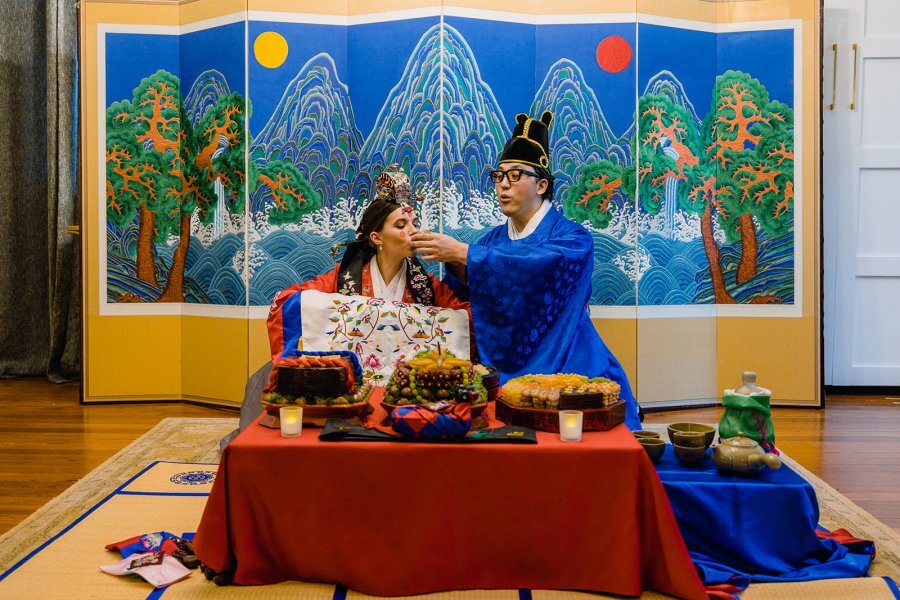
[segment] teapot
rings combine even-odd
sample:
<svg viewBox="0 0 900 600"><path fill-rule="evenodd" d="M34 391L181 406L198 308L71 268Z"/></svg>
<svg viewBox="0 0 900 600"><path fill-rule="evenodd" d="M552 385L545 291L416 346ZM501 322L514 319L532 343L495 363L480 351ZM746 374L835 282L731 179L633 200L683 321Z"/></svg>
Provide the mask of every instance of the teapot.
<svg viewBox="0 0 900 600"><path fill-rule="evenodd" d="M743 432L739 432L738 436L723 440L714 450L712 457L714 463L720 470L741 473L756 473L767 467L773 469L779 469L782 464L780 457L772 453L768 453L754 440L744 436Z"/></svg>

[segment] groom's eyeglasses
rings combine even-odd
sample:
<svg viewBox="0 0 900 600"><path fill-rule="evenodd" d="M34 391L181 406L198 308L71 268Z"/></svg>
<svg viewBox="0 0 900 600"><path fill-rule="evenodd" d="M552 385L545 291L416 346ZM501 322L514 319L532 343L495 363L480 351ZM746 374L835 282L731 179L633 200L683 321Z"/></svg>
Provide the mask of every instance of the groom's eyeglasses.
<svg viewBox="0 0 900 600"><path fill-rule="evenodd" d="M540 175L536 172L515 168L506 171L500 170L494 170L489 172L489 176L493 183L497 184L501 183L505 176L508 179L510 183L515 183L519 181L523 175L529 175L540 179Z"/></svg>

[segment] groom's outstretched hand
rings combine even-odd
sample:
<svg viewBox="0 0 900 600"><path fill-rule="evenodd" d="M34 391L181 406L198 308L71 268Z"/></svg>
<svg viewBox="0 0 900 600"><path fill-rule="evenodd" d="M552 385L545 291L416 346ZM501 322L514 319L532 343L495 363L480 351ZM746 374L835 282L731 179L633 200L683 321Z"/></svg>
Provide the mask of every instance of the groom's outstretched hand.
<svg viewBox="0 0 900 600"><path fill-rule="evenodd" d="M427 230L420 230L411 235L411 244L417 255L425 260L466 265L467 259L468 245L449 236Z"/></svg>

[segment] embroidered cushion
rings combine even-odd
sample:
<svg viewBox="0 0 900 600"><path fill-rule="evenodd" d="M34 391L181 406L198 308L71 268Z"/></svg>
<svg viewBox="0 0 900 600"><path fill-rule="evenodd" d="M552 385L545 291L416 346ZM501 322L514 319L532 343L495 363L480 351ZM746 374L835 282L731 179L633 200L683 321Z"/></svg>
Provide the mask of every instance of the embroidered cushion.
<svg viewBox="0 0 900 600"><path fill-rule="evenodd" d="M470 355L470 338L468 316L465 310L457 310L400 302L389 302L376 298L324 293L309 289L301 294L301 312L302 341L304 350L323 351L346 350L354 352L359 358L366 375L374 377L375 382L386 382L398 362L411 357L420 351L441 345L458 357L468 359Z"/></svg>

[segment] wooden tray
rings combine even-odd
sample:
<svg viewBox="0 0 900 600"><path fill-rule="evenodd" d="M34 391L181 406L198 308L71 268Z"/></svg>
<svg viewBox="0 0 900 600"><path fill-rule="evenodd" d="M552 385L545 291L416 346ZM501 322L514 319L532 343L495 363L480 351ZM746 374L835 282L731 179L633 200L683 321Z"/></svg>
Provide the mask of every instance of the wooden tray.
<svg viewBox="0 0 900 600"><path fill-rule="evenodd" d="M353 421L363 425L367 417L374 409L370 403L373 387L367 395L365 400L357 403L341 405L302 405L303 411L303 425L309 425L323 427L328 419L341 419ZM276 428L280 427L279 416L279 411L282 406L293 406L289 404L275 404L262 402L267 415L261 422L265 427Z"/></svg>
<svg viewBox="0 0 900 600"><path fill-rule="evenodd" d="M510 425L517 425L554 433L559 433L559 421L558 410L514 406L505 402L502 398L497 398L496 403L496 418ZM583 431L606 431L625 421L625 401L621 400L603 408L583 409Z"/></svg>
<svg viewBox="0 0 900 600"><path fill-rule="evenodd" d="M352 404L327 406L323 405L303 405L303 425L323 427L328 419L340 419L354 421L361 424L365 421L365 417L373 411L372 406L366 401ZM265 427L280 428L279 409L283 406L292 406L288 404L273 404L263 403L267 414L261 422Z"/></svg>

